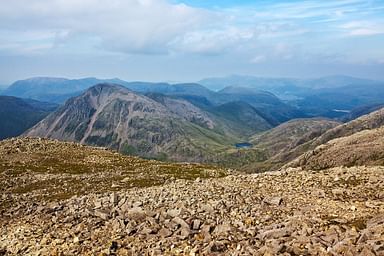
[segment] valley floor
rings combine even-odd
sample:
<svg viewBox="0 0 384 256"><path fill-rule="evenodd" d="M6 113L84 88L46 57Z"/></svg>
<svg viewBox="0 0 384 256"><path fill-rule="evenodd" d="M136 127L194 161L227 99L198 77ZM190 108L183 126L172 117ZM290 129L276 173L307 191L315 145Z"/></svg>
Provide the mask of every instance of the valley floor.
<svg viewBox="0 0 384 256"><path fill-rule="evenodd" d="M179 179L169 179L159 186L140 188L132 188L125 186L98 193L89 193L78 191L78 194L68 199L38 200L33 192L23 194L12 192L12 187L3 190L0 224L0 255L219 255L384 255L384 167L359 167L343 168L339 167L316 172L291 169L280 172L246 175L230 175L223 177L198 178L193 180ZM5 176L0 181L4 186ZM21 186L15 181L12 186ZM8 205L3 202L13 202ZM61 186L59 181L56 186Z"/></svg>

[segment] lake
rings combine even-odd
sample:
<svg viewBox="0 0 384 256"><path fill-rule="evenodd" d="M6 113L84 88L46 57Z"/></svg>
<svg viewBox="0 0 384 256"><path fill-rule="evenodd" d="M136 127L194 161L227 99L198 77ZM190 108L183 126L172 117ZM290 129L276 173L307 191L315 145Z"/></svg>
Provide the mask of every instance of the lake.
<svg viewBox="0 0 384 256"><path fill-rule="evenodd" d="M235 147L238 148L249 148L253 146L253 144L246 142L241 142L243 143L239 143L235 144Z"/></svg>

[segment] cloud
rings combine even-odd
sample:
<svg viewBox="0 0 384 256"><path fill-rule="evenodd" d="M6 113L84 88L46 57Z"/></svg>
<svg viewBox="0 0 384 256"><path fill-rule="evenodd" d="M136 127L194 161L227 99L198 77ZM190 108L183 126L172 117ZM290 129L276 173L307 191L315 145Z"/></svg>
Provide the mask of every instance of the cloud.
<svg viewBox="0 0 384 256"><path fill-rule="evenodd" d="M250 63L257 64L264 62L266 59L267 58L263 55L258 55L254 57L250 60Z"/></svg>
<svg viewBox="0 0 384 256"><path fill-rule="evenodd" d="M209 17L209 13L203 10L189 7L183 4L171 4L162 0L112 0L108 1L96 0L49 0L16 0L10 1L0 0L4 2L0 6L0 30L11 30L20 32L20 39L24 30L35 31L50 31L56 35L51 39L57 43L64 43L74 37L96 37L100 39L102 47L109 50L133 53L142 53L165 52L169 42L188 31L202 25Z"/></svg>
<svg viewBox="0 0 384 256"><path fill-rule="evenodd" d="M135 60L134 65L142 65L142 69L147 69L149 62L168 67L167 62L178 59L178 66L192 61L210 63L218 68L222 65L228 67L236 60L254 68L253 64L267 65L271 63L287 62L324 63L346 63L350 60L377 60L382 51L382 37L369 38L363 42L364 37L383 34L384 22L383 12L384 2L380 1L347 0L329 1L316 0L304 1L248 1L246 5L242 5L235 1L228 5L210 6L214 1L204 2L203 7L193 7L175 0L0 0L0 56L30 56L43 55L48 58L64 59L69 56L76 59L108 56L120 60ZM351 40L359 40L360 44L351 44ZM213 63L214 59L221 62Z"/></svg>
<svg viewBox="0 0 384 256"><path fill-rule="evenodd" d="M170 45L174 50L178 51L202 54L209 55L213 55L220 54L224 52L229 50L235 46L243 43L254 38L255 34L253 30L234 27L228 27L230 28L225 28L213 30L205 30L195 31L189 32L180 37L176 38Z"/></svg>
<svg viewBox="0 0 384 256"><path fill-rule="evenodd" d="M361 21L352 21L345 23L340 26L345 32L347 35L352 36L370 36L375 35L384 34L384 22L376 21L363 21L359 20Z"/></svg>

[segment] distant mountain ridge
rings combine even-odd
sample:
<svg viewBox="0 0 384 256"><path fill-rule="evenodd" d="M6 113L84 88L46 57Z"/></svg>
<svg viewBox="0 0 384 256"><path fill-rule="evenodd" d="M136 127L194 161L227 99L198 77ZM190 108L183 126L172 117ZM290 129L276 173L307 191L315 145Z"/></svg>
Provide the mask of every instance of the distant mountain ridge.
<svg viewBox="0 0 384 256"><path fill-rule="evenodd" d="M322 89L323 88L333 88L342 87L350 85L371 84L382 84L383 81L372 80L340 75L322 77L320 78L301 79L295 78L280 78L262 77L252 76L233 75L225 77L206 78L197 82L213 90L221 90L227 87L247 87L262 90L288 90L300 88Z"/></svg>
<svg viewBox="0 0 384 256"><path fill-rule="evenodd" d="M257 90L245 91L241 88L227 88L219 92L214 92L199 84L193 83L170 84L166 83L128 82L118 79L112 79L102 80L94 78L76 79L73 80L61 78L32 78L25 80L17 81L4 91L3 94L14 95L21 97L48 101L62 104L68 99L79 95L87 89L97 83L112 83L119 84L137 93L144 94L158 93L186 100L197 106L209 111L215 111L211 109L230 102L242 102L250 104L257 112L273 126L277 125L293 118L305 117L306 115L294 107L287 105L274 95L269 92Z"/></svg>

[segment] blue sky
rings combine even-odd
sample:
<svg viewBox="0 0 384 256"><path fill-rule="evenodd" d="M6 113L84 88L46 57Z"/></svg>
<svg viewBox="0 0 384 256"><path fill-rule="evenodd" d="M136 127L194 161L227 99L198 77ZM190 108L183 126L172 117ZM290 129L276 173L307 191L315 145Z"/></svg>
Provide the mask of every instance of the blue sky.
<svg viewBox="0 0 384 256"><path fill-rule="evenodd" d="M34 76L55 76L75 78L89 76L104 78L117 77L128 80L165 81L195 81L207 77L238 74L273 77L314 77L341 74L384 80L384 1L370 0L366 1L360 0L261 1L163 0L65 0L0 0L0 84Z"/></svg>

